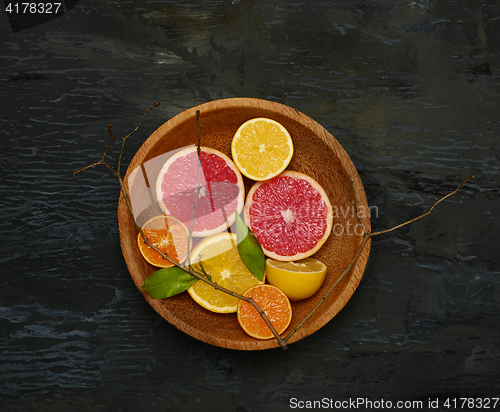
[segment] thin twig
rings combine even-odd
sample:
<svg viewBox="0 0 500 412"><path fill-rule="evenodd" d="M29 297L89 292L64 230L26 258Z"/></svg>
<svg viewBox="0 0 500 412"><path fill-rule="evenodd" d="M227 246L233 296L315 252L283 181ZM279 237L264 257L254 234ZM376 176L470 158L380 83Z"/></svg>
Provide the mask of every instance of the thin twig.
<svg viewBox="0 0 500 412"><path fill-rule="evenodd" d="M232 296L245 301L253 305L254 307L263 319L274 335L283 349L287 349L287 346L270 321L265 313L252 298L249 298L224 288L209 279L209 284L221 291L228 293ZM195 202L192 215L188 237L188 246L190 243L190 239L192 238L193 224L197 207L201 185L201 174L202 170L201 163L201 142L203 130L203 125L200 121L200 111L196 110L196 120L199 127L199 134L197 146L198 168L198 179ZM191 270L190 252L188 252L188 266ZM221 208L225 219L227 220L224 207Z"/></svg>
<svg viewBox="0 0 500 412"><path fill-rule="evenodd" d="M117 176L119 176L116 171L109 166L105 161L107 155L114 139L114 135L112 133L112 123L108 123L108 130L110 135L110 139L108 144L100 161L89 165L85 167L74 172L73 173L73 179L75 179L76 174L80 172L84 171L98 165L102 165L106 166L109 170Z"/></svg>
<svg viewBox="0 0 500 412"><path fill-rule="evenodd" d="M118 162L117 169L117 173L120 177L121 175L121 171L122 157L123 157L126 140L138 130L142 123L147 113L152 109L160 104L161 103L157 102L154 104L144 112L138 124L134 130L124 137L122 139L122 144Z"/></svg>
<svg viewBox="0 0 500 412"><path fill-rule="evenodd" d="M459 189L466 183L476 176L472 175L462 182L455 190L436 201L428 211L423 214L403 223L386 230L371 233L367 233L359 213L357 201L356 199L356 214L364 230L363 240L362 241L349 265L344 270L337 280L333 283L317 304L292 331L287 334L283 339L286 342L301 328L303 324L308 321L324 302L339 283L351 270L353 265L354 265L367 241L373 237L393 231L399 228L410 224L423 217L430 215L436 206L441 202L447 198L458 192Z"/></svg>
<svg viewBox="0 0 500 412"><path fill-rule="evenodd" d="M286 342L300 329L305 322L310 319L328 297L338 284L345 276L349 272L359 256L364 246L369 238L371 237L369 233L365 233L362 241L355 255L348 266L344 270L337 280L333 283L317 304L299 323L295 328L286 335L283 339Z"/></svg>
<svg viewBox="0 0 500 412"><path fill-rule="evenodd" d="M461 183L454 191L436 201L428 211L417 217L386 230L370 233L367 232L363 222L359 214L359 206L355 198L356 215L360 221L364 232L363 238L352 260L335 282L330 287L317 304L299 323L295 328L284 337L279 335L265 313L253 299L239 294L223 287L212 281L205 273L201 274L192 269L190 262L188 264L188 268L182 266L160 250L150 242L140 226L134 221L135 225L146 244L175 266L185 271L196 278L210 285L216 289L251 304L258 312L272 332L281 348L287 349L287 342L314 314L325 301L339 283L351 270L368 240L372 237L390 232L414 222L422 218L431 214L434 209L438 204L454 194L466 183L476 177L473 175ZM122 145L118 161L117 171L115 170L105 161L115 137L112 131L112 124L108 124L108 130L110 135L110 139L107 147L100 161L89 165L73 173L73 178L75 178L76 174L98 165L103 165L117 177L127 208L133 217L133 211L129 195L121 176L121 165L124 152L125 143L128 138L137 131L145 116L152 108L156 107L160 103L156 103L147 109L143 114L139 123L135 129L122 139ZM200 127L200 131L197 148L199 168L198 169L198 181L197 192L190 229L188 241L188 248L190 243L189 240L192 236L194 216L201 187L201 139L203 126L199 120L199 110L196 113L196 119Z"/></svg>
<svg viewBox="0 0 500 412"><path fill-rule="evenodd" d="M254 300L253 298L244 296L223 287L214 282L203 275L198 273L192 269L190 263L187 268L176 262L150 242L142 229L134 219L134 223L145 243L146 244L175 266L183 270L198 279L208 284L218 290L251 304L257 311L270 329L280 345L283 349L287 349L287 344L277 332L265 313ZM110 136L110 140L101 160L76 171L72 174L74 179L76 174L95 166L102 165L109 169L118 179L123 196L130 214L133 216L133 211L130 197L119 172L121 167L122 160L124 152L124 146L127 138L137 131L145 116L152 108L156 107L160 103L156 103L145 111L137 127L130 133L122 139L122 146L118 162L117 170L115 170L106 162L106 158L115 136L112 132L112 124L107 125ZM200 126L200 133L198 145L198 158L200 161L200 146L202 129L203 125L199 121L199 111L197 111L197 120ZM196 202L199 195L200 184L198 184ZM192 223L193 219L191 219L191 225L190 232L192 235ZM188 238L188 247L190 242Z"/></svg>
<svg viewBox="0 0 500 412"><path fill-rule="evenodd" d="M196 120L200 128L198 141L197 146L197 166L198 176L196 192L195 201L191 218L190 223L188 234L188 248L187 261L188 267L191 267L191 261L190 257L191 251L191 247L190 247L192 236L194 223L197 207L199 197L201 189L201 143L201 139L203 127L199 120L200 112L198 109L196 112Z"/></svg>
<svg viewBox="0 0 500 412"><path fill-rule="evenodd" d="M412 223L426 216L430 215L435 207L442 201L456 193L460 189L462 185L466 183L472 179L476 177L475 176L474 174L468 178L461 183L454 191L436 201L430 209L425 213L419 216L408 221L386 230L381 231L372 233L372 236L383 234L393 231L401 227Z"/></svg>

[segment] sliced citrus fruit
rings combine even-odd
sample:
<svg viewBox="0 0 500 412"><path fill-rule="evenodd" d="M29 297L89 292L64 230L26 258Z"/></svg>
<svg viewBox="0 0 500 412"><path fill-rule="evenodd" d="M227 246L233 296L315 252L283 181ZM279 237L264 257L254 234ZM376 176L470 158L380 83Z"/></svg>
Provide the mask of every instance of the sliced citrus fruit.
<svg viewBox="0 0 500 412"><path fill-rule="evenodd" d="M144 233L150 242L162 252L178 263L182 263L186 259L188 251L188 229L184 224L174 217L160 215L152 218L145 223L142 227ZM165 259L155 250L146 244L141 234L139 232L137 240L140 252L146 261L154 266L163 268L175 266L172 263Z"/></svg>
<svg viewBox="0 0 500 412"><path fill-rule="evenodd" d="M252 287L245 291L244 295L253 299L266 315L278 334L282 333L286 330L290 323L292 318L292 310L290 302L286 295L277 287L267 284L263 284ZM264 320L252 304L241 300L238 304L237 318L240 325L246 333L255 338L260 339L270 339L275 336Z"/></svg>
<svg viewBox="0 0 500 412"><path fill-rule="evenodd" d="M193 236L202 237L221 232L231 225L235 218L235 210L241 213L244 203L244 187L241 174L230 158L217 150L201 146L199 160L196 146L190 146L176 153L167 160L160 170L156 184L156 193L159 204L164 213L175 217L190 227L194 209L196 205L193 223ZM198 192L198 182L201 186Z"/></svg>
<svg viewBox="0 0 500 412"><path fill-rule="evenodd" d="M203 239L193 250L191 254L191 263L194 269L200 272L204 271L215 283L232 291L241 294L247 289L252 286L262 283L251 273L242 261L238 251L236 234L228 233L221 233ZM223 313L227 313L236 312L239 299L216 289L205 282L200 280L187 290L194 300L206 309L214 312Z"/></svg>
<svg viewBox="0 0 500 412"><path fill-rule="evenodd" d="M327 268L325 264L313 258L306 258L295 262L287 261L278 261L270 259L266 259L266 271L268 283L277 287L283 291L291 301L295 301L305 299L311 296L317 292L323 283L326 275Z"/></svg>
<svg viewBox="0 0 500 412"><path fill-rule="evenodd" d="M330 202L324 190L317 181L305 174L293 171L286 171L268 181L255 183L248 194L245 206L245 221L256 237L263 249L265 255L275 260L290 261L299 260L310 256L320 249L330 234L332 228L333 214Z"/></svg>
<svg viewBox="0 0 500 412"><path fill-rule="evenodd" d="M293 154L293 144L289 133L285 127L278 122L274 120L266 118L255 118L245 122L239 127L234 136L232 142L232 156L233 160L242 174L253 180L260 181L267 180L280 174L289 164Z"/></svg>

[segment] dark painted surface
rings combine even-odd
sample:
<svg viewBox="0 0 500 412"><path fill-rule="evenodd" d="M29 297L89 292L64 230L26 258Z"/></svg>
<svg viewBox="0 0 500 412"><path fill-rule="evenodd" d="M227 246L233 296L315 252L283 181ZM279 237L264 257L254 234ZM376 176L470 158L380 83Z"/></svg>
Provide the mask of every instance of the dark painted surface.
<svg viewBox="0 0 500 412"><path fill-rule="evenodd" d="M500 6L496 0L426 0L295 2L249 0L116 2L80 1L68 14L42 25L12 34L6 12L0 12L1 247L0 284L0 411L172 411L179 410L234 411L290 410L290 398L306 401L363 399L393 401L440 400L440 411L447 397L500 397L500 291L498 242L499 220ZM143 111L156 101L161 102L128 143L125 164L153 130L177 113L208 100L237 96L258 97L286 104L309 115L331 132L349 153L360 173L370 204L379 210L371 216L374 230L382 230L420 214L474 172L478 177L421 221L374 240L363 282L345 309L324 328L287 349L252 353L225 350L201 343L176 330L156 314L137 291L127 271L119 245L116 212L119 190L116 180L103 168L90 170L72 180L72 172L100 158L108 140L106 126L111 121L118 137L134 129ZM118 146L110 154L116 162Z"/></svg>

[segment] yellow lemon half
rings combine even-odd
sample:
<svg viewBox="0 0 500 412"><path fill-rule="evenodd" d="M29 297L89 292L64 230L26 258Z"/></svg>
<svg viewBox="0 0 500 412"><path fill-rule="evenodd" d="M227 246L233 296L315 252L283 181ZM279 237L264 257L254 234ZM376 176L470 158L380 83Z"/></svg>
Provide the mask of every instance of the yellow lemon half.
<svg viewBox="0 0 500 412"><path fill-rule="evenodd" d="M278 122L274 120L266 118L254 118L243 123L236 132L233 138L231 147L233 160L236 165L242 174L253 180L260 181L268 180L284 171L290 162L293 155L293 144L289 133L285 127Z"/></svg>
<svg viewBox="0 0 500 412"><path fill-rule="evenodd" d="M262 283L250 272L241 259L238 251L236 234L228 233L223 232L206 238L199 243L194 249L191 254L191 263L194 269L201 273L204 270L206 274L210 276L213 282L234 292L241 294L252 286ZM195 301L203 307L208 310L219 313L232 313L237 311L239 299L216 289L205 282L198 280L195 284L188 289L188 292Z"/></svg>
<svg viewBox="0 0 500 412"><path fill-rule="evenodd" d="M289 261L277 261L270 259L266 259L266 274L268 283L279 288L287 295L290 300L295 301L307 298L317 292L323 283L326 275L327 268L325 264L313 258L306 258L295 262Z"/></svg>

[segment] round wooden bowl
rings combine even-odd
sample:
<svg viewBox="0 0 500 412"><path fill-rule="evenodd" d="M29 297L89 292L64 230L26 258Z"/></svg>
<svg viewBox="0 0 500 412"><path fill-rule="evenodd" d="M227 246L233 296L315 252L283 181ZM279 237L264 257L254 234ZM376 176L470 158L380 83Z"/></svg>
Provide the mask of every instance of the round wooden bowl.
<svg viewBox="0 0 500 412"><path fill-rule="evenodd" d="M186 146L197 144L200 132L195 113L200 112L199 119L203 126L201 144L218 150L231 157L231 140L239 126L247 120L257 117L271 118L285 126L293 139L294 155L288 169L304 173L314 178L322 185L330 199L334 214L332 233L324 245L313 257L325 263L328 269L325 281L320 290L310 298L292 303L293 319L285 335L295 327L320 300L324 294L351 262L363 239L363 228L356 214L357 209L367 232L371 230L369 211L363 186L358 174L348 155L334 137L314 120L292 108L265 100L245 98L234 98L209 102L184 111L163 124L148 138L135 155L124 178L124 183L132 199L133 217L122 194L119 201L118 216L121 247L131 277L138 288L142 286L146 277L156 270L143 259L137 247L137 230L134 219L141 225L150 217L161 213L154 194L156 177L167 153ZM180 330L201 341L221 347L243 350L257 350L278 347L277 339L257 340L249 336L240 328L235 314L217 314L206 310L193 301L187 292L162 300L155 300L143 292L144 298L163 318ZM350 272L338 284L333 291L309 320L289 339L288 344L299 340L315 332L327 323L342 309L358 287L368 260L370 245L368 240ZM254 183L244 177L246 194Z"/></svg>

